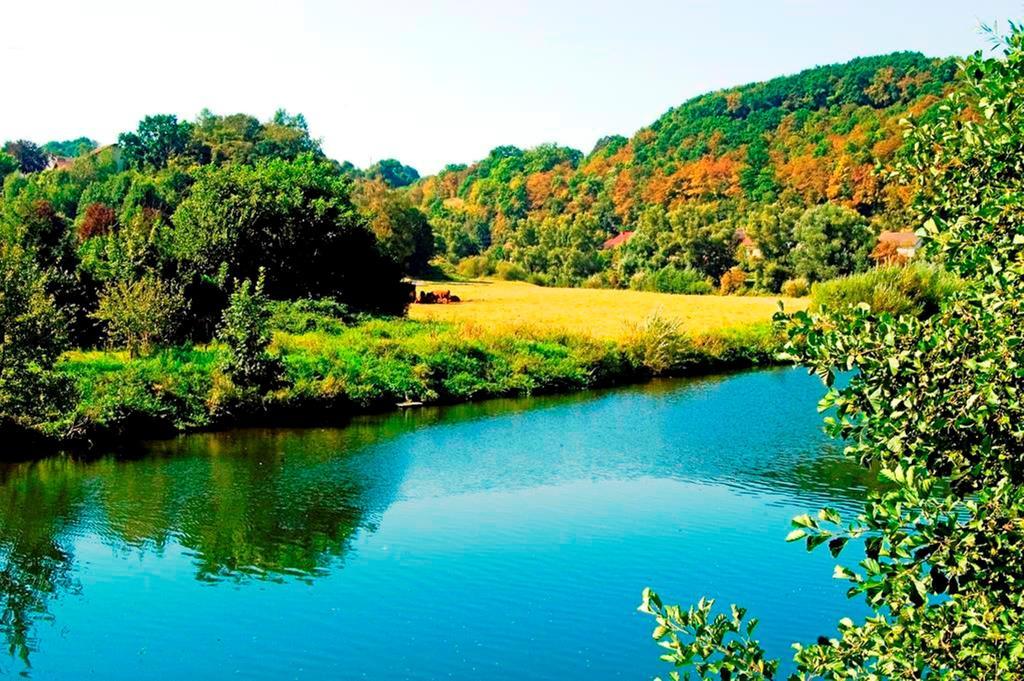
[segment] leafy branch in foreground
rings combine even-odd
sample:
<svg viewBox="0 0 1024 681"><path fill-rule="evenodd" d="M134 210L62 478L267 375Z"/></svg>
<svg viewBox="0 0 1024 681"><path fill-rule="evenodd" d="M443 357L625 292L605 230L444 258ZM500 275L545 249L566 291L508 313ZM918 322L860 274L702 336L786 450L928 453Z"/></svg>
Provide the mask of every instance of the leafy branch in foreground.
<svg viewBox="0 0 1024 681"><path fill-rule="evenodd" d="M751 637L759 621L754 618L746 619L745 609L732 605L730 616L719 614L712 617L713 600L701 599L698 604L685 611L674 605L664 605L658 595L646 588L639 611L654 616L657 624L652 636L667 652L660 658L678 667L691 666L703 679L713 675L723 679L771 679L778 667L778 661L766 659L763 649ZM675 681L692 678L687 671L681 675L673 670L669 677Z"/></svg>
<svg viewBox="0 0 1024 681"><path fill-rule="evenodd" d="M876 312L864 304L777 317L788 333L788 353L821 376L830 388L820 407L835 413L826 420L827 432L846 441L846 456L881 472L888 486L870 494L862 512L847 522L830 509L794 518L788 541L805 541L809 550L824 545L838 558L849 541L863 542L865 557L856 567L836 566L835 577L850 581L849 596L863 597L873 612L862 623L841 620L838 637L796 647L794 679L1019 679L1024 663L1024 379L1024 121L1024 32L1012 24L1002 59L968 58L961 67L961 87L944 102L933 122L910 127L900 175L914 186L922 236L932 257L965 282L943 302L938 312L923 319ZM757 644L746 639L732 646L721 644L726 620L657 607L648 609L659 618L657 634L670 635L668 661L694 669L701 678L772 678L775 668L764 663ZM853 373L845 388L834 385L838 372ZM684 644L672 638L679 630L688 635Z"/></svg>

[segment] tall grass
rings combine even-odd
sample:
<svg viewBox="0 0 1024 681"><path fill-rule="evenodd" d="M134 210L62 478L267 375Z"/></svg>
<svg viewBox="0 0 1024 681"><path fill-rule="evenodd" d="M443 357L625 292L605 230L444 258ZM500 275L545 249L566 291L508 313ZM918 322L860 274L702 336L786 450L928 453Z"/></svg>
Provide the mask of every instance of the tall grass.
<svg viewBox="0 0 1024 681"><path fill-rule="evenodd" d="M282 385L254 398L251 391L238 391L219 369L225 349L218 345L165 349L148 356L129 360L123 352L79 352L70 354L59 366L77 385L81 396L75 410L59 421L47 424L47 433L57 440L86 440L172 433L253 420L263 423L294 418L319 418L320 414L390 409L400 402L449 403L491 397L571 391L638 380L655 375L674 375L770 363L777 344L767 324L691 335L669 320L651 320L633 335L613 340L537 328L500 329L404 319L370 319L344 326L332 310L321 310L332 322L302 316L317 313L304 307L298 315L285 311L278 316L290 328L313 326L316 330L299 333L278 329L270 350L281 358L285 374Z"/></svg>

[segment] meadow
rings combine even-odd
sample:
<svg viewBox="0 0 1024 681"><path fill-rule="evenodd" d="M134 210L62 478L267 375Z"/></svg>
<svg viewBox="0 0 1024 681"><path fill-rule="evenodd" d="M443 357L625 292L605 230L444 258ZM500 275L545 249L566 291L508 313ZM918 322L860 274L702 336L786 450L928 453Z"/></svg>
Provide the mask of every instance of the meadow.
<svg viewBox="0 0 1024 681"><path fill-rule="evenodd" d="M653 315L679 320L682 331L691 334L710 333L769 322L781 301L788 312L806 308L807 300L777 296L739 296L683 295L629 290L541 287L529 283L497 280L482 280L467 282L418 282L417 290L448 290L462 299L458 304L438 305L411 305L409 318L426 321L440 321L480 327L492 331L532 331L580 334L599 339L620 340L629 334L633 327Z"/></svg>

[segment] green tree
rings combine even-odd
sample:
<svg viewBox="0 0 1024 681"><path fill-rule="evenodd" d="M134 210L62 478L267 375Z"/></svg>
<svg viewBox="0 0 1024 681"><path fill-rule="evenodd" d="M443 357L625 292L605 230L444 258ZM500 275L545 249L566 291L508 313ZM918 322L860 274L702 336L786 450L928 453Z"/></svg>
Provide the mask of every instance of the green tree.
<svg viewBox="0 0 1024 681"><path fill-rule="evenodd" d="M270 322L272 314L263 290L264 279L262 273L254 286L250 280L243 280L231 295L223 316L217 338L227 346L228 351L224 369L238 387L265 390L273 386L280 376L281 363L268 353L272 337Z"/></svg>
<svg viewBox="0 0 1024 681"><path fill-rule="evenodd" d="M349 181L337 175L332 165L306 155L294 161L274 159L249 166L232 164L221 167L206 166L198 170L190 193L173 214L172 252L174 257L194 276L212 278L223 270L234 279L255 279L264 268L267 293L271 298L289 298L335 296L356 308L398 314L408 305L409 290L401 281L401 268L381 252L376 239L351 201Z"/></svg>
<svg viewBox="0 0 1024 681"><path fill-rule="evenodd" d="M866 219L855 211L832 203L808 208L796 223L794 230L795 247L791 255L794 273L811 281L821 281L865 270L870 264L869 256L875 241L875 237Z"/></svg>
<svg viewBox="0 0 1024 681"><path fill-rule="evenodd" d="M52 372L53 365L65 348L64 319L47 288L46 277L29 252L18 244L0 240L0 430L6 421L27 427L59 412L66 404L67 388Z"/></svg>
<svg viewBox="0 0 1024 681"><path fill-rule="evenodd" d="M186 302L180 290L175 284L164 281L153 275L149 275L135 281L117 280L108 284L100 295L98 307L92 316L104 324L109 341L124 345L132 357L141 354L148 354L157 343L170 341L174 336L187 308Z"/></svg>
<svg viewBox="0 0 1024 681"><path fill-rule="evenodd" d="M47 153L55 156L68 157L76 157L84 155L96 149L98 145L96 141L84 136L72 140L56 141L51 141L43 145L42 150Z"/></svg>
<svg viewBox="0 0 1024 681"><path fill-rule="evenodd" d="M191 136L192 126L186 122L179 122L176 116L171 114L146 116L139 124L136 131L122 133L118 139L123 159L126 165L141 169L163 169L173 157L183 155L188 147Z"/></svg>
<svg viewBox="0 0 1024 681"><path fill-rule="evenodd" d="M5 151L0 151L0 185L6 176L20 169L20 165L15 157Z"/></svg>
<svg viewBox="0 0 1024 681"><path fill-rule="evenodd" d="M974 55L963 64L961 85L933 120L910 128L911 143L899 173L917 188L916 207L928 251L965 282L928 318L874 311L865 304L779 318L788 330L790 352L831 386L821 406L835 411L826 421L828 431L846 442L846 455L879 473L887 486L870 493L862 514L844 519L832 508L795 518L788 541L805 541L810 550L825 544L837 559L851 541L863 545L863 558L857 566L837 565L834 576L850 582L850 596L863 597L873 613L862 621L840 620L837 635L796 649L796 679L1019 679L1024 660L1024 448L1022 387L1024 383L1024 312L1020 305L1024 292L1024 113L1017 104L1024 97L1024 33L1014 26L1002 59ZM642 609L658 618L655 636L667 649L667 660L707 678L772 679L777 666L751 637L752 626L741 609L713 618L708 602L684 613L645 591ZM836 373L856 369L845 388L834 385Z"/></svg>
<svg viewBox="0 0 1024 681"><path fill-rule="evenodd" d="M423 274L434 254L434 236L425 214L411 203L406 193L395 191L381 180L358 183L354 196L355 203L364 214L384 253L400 265L406 274Z"/></svg>
<svg viewBox="0 0 1024 681"><path fill-rule="evenodd" d="M418 180L420 176L417 170L394 159L385 159L373 165L365 171L366 176L379 179L392 188L398 188L407 186Z"/></svg>

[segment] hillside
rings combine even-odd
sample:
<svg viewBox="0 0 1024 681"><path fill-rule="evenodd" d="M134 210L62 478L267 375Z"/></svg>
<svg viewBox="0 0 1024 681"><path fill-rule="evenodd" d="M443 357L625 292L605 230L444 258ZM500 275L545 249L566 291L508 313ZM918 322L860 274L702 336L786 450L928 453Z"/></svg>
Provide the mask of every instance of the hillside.
<svg viewBox="0 0 1024 681"><path fill-rule="evenodd" d="M744 264L734 251L745 233L758 232L758 224L783 219L794 225L800 210L829 202L856 212L877 230L904 227L902 214L910 195L874 171L890 166L901 143L900 119L925 115L957 74L954 60L931 59L916 53L897 53L809 69L798 74L706 94L672 109L630 138L614 136L601 139L589 154L551 144L527 150L506 146L495 148L485 159L470 166L453 166L414 185L413 199L428 214L446 256L453 261L484 253L491 262L510 261L547 282L574 285L596 276L595 284L624 285L639 273L674 264L716 279L731 266ZM624 254L624 264L602 252L601 245L609 236L639 228L660 244ZM728 250L724 253L686 254L679 231L706 238L701 251ZM784 271L756 284L773 289L789 274L814 275L780 262ZM779 250L788 252L794 245L782 243ZM775 207L766 217L763 207Z"/></svg>

